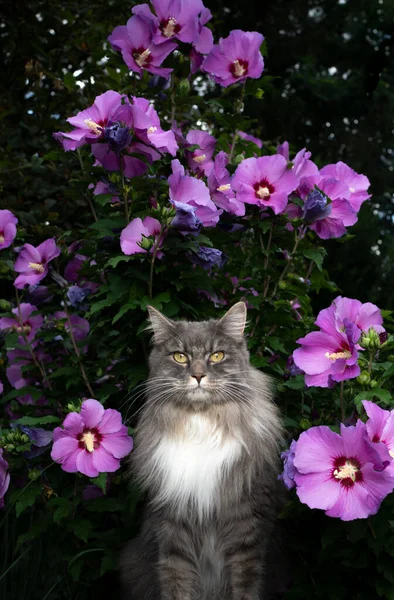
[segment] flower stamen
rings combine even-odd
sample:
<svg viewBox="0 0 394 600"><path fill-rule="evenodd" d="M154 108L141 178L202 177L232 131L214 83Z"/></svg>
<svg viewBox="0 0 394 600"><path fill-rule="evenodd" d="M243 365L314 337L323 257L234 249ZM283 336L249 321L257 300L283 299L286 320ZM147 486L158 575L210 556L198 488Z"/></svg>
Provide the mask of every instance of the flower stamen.
<svg viewBox="0 0 394 600"><path fill-rule="evenodd" d="M345 350L345 351L333 353L325 352L325 357L329 359L334 361L338 359L347 359L351 358L351 353L349 350Z"/></svg>
<svg viewBox="0 0 394 600"><path fill-rule="evenodd" d="M199 164L206 160L206 156L207 155L203 154L198 156L193 156L193 160Z"/></svg>
<svg viewBox="0 0 394 600"><path fill-rule="evenodd" d="M217 191L222 192L224 192L230 190L231 186L230 184L222 184L224 185L220 185L217 189Z"/></svg>
<svg viewBox="0 0 394 600"><path fill-rule="evenodd" d="M133 54L135 61L139 67L143 68L146 64L150 62L149 58L151 54L151 50L148 48L142 52L138 52L138 51Z"/></svg>
<svg viewBox="0 0 394 600"><path fill-rule="evenodd" d="M85 432L80 436L80 441L85 445L85 449L92 453L95 449L96 437L94 433L89 430Z"/></svg>
<svg viewBox="0 0 394 600"><path fill-rule="evenodd" d="M357 479L357 475L360 471L360 468L356 465L354 461L350 459L346 459L345 463L343 465L339 465L333 472L334 477L339 480L345 480L350 479L354 484Z"/></svg>
<svg viewBox="0 0 394 600"><path fill-rule="evenodd" d="M165 37L170 38L176 33L175 31L177 22L175 18L171 17L172 18L169 18L167 22L162 29L162 32Z"/></svg>
<svg viewBox="0 0 394 600"><path fill-rule="evenodd" d="M102 127L92 120L92 119L88 118L90 119L85 119L84 122L93 132L93 133L97 135L101 135L103 131L103 127Z"/></svg>
<svg viewBox="0 0 394 600"><path fill-rule="evenodd" d="M246 67L245 61L236 60L234 61L233 62L232 71L234 76L236 77L240 77L244 76L247 71L247 65Z"/></svg>
<svg viewBox="0 0 394 600"><path fill-rule="evenodd" d="M41 262L39 263L29 262L28 265L29 268L39 273L44 273L45 269Z"/></svg>
<svg viewBox="0 0 394 600"><path fill-rule="evenodd" d="M1 233L0 234L0 243L4 243L5 239L4 235Z"/></svg>

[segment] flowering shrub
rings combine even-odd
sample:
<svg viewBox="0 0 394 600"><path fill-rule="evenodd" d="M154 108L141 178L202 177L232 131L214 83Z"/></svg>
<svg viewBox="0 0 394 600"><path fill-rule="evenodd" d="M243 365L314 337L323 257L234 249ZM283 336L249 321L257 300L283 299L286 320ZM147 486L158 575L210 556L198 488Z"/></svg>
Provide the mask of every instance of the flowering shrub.
<svg viewBox="0 0 394 600"><path fill-rule="evenodd" d="M44 227L37 215L13 206L0 211L0 244L4 297L0 300L2 341L0 400L5 409L0 425L0 503L4 524L15 533L13 556L7 557L8 579L24 564L23 555L45 556L47 577L38 583L34 598L67 598L84 585L99 587L98 580L116 569L119 547L136 532L142 495L133 481L129 487L123 459L131 452L134 428L143 399L147 367L146 307L151 304L172 318L204 319L220 315L222 308L244 299L249 309L248 341L252 363L276 378L278 400L288 434L281 479L291 491L281 514L294 559L289 578L289 598L344 598L341 580L360 558L353 544L363 539L363 558L384 576L365 583L365 597L391 598L392 575L381 556L393 553L394 430L390 385L393 375L393 316L374 305L341 296L323 266L328 238L345 238L369 197L369 180L341 161L327 166L315 163L306 147L294 153L285 140L274 147L248 116L248 102L263 102L265 84L262 33L236 30L214 44L210 11L199 0L184 2L157 1L134 6L128 24L119 24L107 38L114 51L104 70L118 90L97 88L96 98L81 96L63 131L53 132L60 148L40 158L45 173L57 163L70 173L70 190L59 220L48 209ZM319 566L308 558L308 574L300 544L308 530L313 554L320 548ZM323 568L335 560L338 586L324 579ZM335 299L314 318L321 290ZM340 538L341 550L331 547Z"/></svg>

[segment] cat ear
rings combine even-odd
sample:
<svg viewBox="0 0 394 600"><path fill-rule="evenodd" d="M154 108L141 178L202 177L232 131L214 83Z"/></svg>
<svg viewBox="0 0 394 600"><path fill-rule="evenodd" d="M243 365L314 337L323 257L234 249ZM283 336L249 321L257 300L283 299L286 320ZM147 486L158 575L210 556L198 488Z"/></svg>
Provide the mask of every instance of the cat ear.
<svg viewBox="0 0 394 600"><path fill-rule="evenodd" d="M175 323L166 317L156 309L151 306L147 307L149 314L150 324L147 329L152 331L154 335L153 339L154 343L160 343L168 339L169 334L173 332Z"/></svg>
<svg viewBox="0 0 394 600"><path fill-rule="evenodd" d="M228 335L239 336L243 336L244 331L246 324L246 312L247 314L246 304L243 302L238 302L231 308L227 312L220 320L219 323L225 328Z"/></svg>

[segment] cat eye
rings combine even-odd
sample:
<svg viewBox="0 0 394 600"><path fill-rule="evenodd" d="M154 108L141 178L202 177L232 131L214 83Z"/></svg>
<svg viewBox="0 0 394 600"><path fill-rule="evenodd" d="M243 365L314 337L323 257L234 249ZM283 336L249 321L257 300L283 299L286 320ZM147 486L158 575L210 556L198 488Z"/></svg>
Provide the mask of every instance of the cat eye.
<svg viewBox="0 0 394 600"><path fill-rule="evenodd" d="M220 351L219 352L215 352L211 354L209 358L210 362L217 363L222 361L223 360L225 355L224 352Z"/></svg>
<svg viewBox="0 0 394 600"><path fill-rule="evenodd" d="M174 352L176 353L173 353L173 357L176 362L182 364L186 364L188 361L188 359L186 355L182 353L178 352Z"/></svg>

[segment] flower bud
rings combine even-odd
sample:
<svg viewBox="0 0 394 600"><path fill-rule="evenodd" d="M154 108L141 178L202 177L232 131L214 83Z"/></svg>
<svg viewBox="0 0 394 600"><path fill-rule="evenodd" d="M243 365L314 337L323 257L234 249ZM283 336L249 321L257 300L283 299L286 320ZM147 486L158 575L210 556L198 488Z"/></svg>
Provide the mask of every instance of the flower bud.
<svg viewBox="0 0 394 600"><path fill-rule="evenodd" d="M368 332L363 334L359 343L363 348L372 350L376 350L380 348L381 344L380 337L378 333L371 327Z"/></svg>
<svg viewBox="0 0 394 600"><path fill-rule="evenodd" d="M71 402L69 402L66 406L67 412L75 412L79 413L81 409L81 406L82 402L80 399L79 401Z"/></svg>
<svg viewBox="0 0 394 600"><path fill-rule="evenodd" d="M312 425L308 418L302 418L300 421L300 427L304 430L305 430L309 429Z"/></svg>
<svg viewBox="0 0 394 600"><path fill-rule="evenodd" d="M287 284L286 281L282 280L278 283L278 288L283 290L287 288Z"/></svg>
<svg viewBox="0 0 394 600"><path fill-rule="evenodd" d="M376 380L371 380L369 386L373 389L377 387L378 385L378 381Z"/></svg>
<svg viewBox="0 0 394 600"><path fill-rule="evenodd" d="M148 251L153 247L155 242L151 239L146 237L143 237L141 241L138 243L141 248Z"/></svg>
<svg viewBox="0 0 394 600"><path fill-rule="evenodd" d="M361 373L357 378L357 382L362 385L367 385L370 383L371 379L370 374L366 371L365 370L361 372Z"/></svg>
<svg viewBox="0 0 394 600"><path fill-rule="evenodd" d="M34 481L40 478L41 474L41 472L37 469L31 469L28 474L28 477L30 481Z"/></svg>
<svg viewBox="0 0 394 600"><path fill-rule="evenodd" d="M11 303L4 299L0 299L0 309L2 310L9 311L13 308L12 307Z"/></svg>

